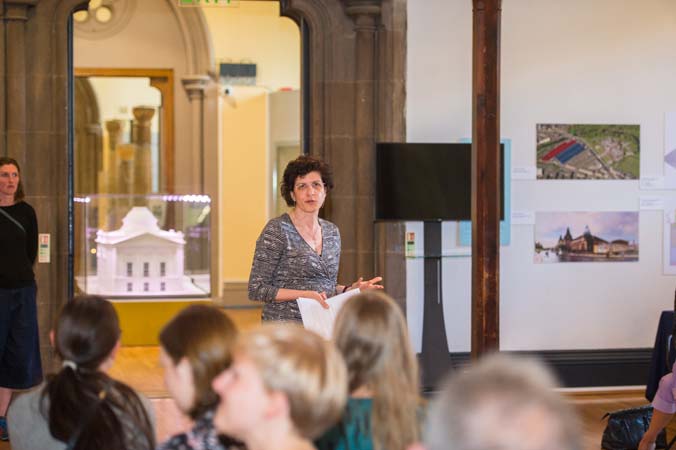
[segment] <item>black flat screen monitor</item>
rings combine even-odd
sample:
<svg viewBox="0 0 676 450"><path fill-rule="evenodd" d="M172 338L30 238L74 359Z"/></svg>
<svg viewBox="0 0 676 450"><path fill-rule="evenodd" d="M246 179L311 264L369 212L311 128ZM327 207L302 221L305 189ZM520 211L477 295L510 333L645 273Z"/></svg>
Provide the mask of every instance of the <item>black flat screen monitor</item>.
<svg viewBox="0 0 676 450"><path fill-rule="evenodd" d="M471 220L471 143L378 143L376 147L376 220L385 221L466 221ZM501 211L500 218L504 221L504 145L501 143L501 190Z"/></svg>

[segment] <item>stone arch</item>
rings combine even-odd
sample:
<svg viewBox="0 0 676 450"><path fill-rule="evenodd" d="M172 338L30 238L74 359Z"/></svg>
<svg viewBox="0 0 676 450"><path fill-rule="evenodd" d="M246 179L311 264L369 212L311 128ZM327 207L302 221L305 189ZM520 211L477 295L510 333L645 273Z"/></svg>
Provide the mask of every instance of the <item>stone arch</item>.
<svg viewBox="0 0 676 450"><path fill-rule="evenodd" d="M73 225L68 217L73 207L71 185L69 178L70 153L69 118L73 113L69 98L71 83L69 20L73 11L86 6L87 0L6 0L0 8L0 77L8 81L0 84L0 98L5 99L0 108L0 155L11 154L20 162L27 189L27 201L35 207L38 217L40 232L51 234L50 264L36 264L35 271L39 281L38 304L42 354L47 370L54 359L47 335L56 313L73 292L69 275L72 262L72 237L69 231ZM177 8L173 0L165 0L170 4L178 22L188 53L186 57L192 74L206 76L211 69L213 53L206 23L199 8Z"/></svg>
<svg viewBox="0 0 676 450"><path fill-rule="evenodd" d="M401 247L400 230L383 230L373 225L373 144L378 140L404 140L406 0L281 0L281 13L308 26L307 86L309 115L308 134L311 151L333 163L337 184L326 215L340 226L343 237L343 259L341 278L344 282L358 275L370 275L376 270L394 282L402 277L389 275L387 258L376 256L375 248L388 248L388 254L397 257L391 247ZM37 210L40 232L51 235L51 264L37 264L36 274L40 284L38 296L43 356L47 363L54 360L46 335L57 311L70 295L69 266L72 262L69 215L72 205L69 176L70 147L69 124L70 109L69 20L74 9L87 5L85 0L5 0L0 8L0 75L6 82L0 84L0 98L5 99L0 110L0 154L13 154L22 165L28 200ZM209 92L216 92L206 73L211 69L212 53L205 21L199 9L175 7L187 49L201 49L186 56L195 77L185 83L191 97L200 102L195 114L211 106ZM398 297L406 288L389 284L388 291ZM207 174L207 192L218 180ZM214 155L205 147L204 159Z"/></svg>

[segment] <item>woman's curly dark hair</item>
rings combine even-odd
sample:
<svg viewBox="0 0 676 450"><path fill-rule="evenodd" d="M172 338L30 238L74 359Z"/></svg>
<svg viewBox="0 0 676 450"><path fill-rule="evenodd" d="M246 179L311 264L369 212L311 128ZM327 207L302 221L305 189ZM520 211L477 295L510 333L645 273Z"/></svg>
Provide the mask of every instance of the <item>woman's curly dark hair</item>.
<svg viewBox="0 0 676 450"><path fill-rule="evenodd" d="M319 172L327 192L334 188L332 170L328 164L316 158L306 155L302 155L294 160L290 161L285 169L280 187L281 193L286 202L289 207L292 207L296 204L291 195L295 185L296 179L315 171Z"/></svg>

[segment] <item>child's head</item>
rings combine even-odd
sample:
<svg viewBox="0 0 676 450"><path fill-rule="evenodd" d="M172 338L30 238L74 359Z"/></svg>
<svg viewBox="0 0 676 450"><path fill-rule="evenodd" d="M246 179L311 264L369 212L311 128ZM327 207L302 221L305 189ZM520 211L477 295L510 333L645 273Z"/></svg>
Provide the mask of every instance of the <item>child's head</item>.
<svg viewBox="0 0 676 450"><path fill-rule="evenodd" d="M348 300L338 314L333 332L335 344L344 357L348 371L350 393L361 387L374 388L376 384L389 383L400 379L417 389L418 377L416 360L410 346L406 322L398 305L386 294L370 290L359 294Z"/></svg>
<svg viewBox="0 0 676 450"><path fill-rule="evenodd" d="M232 358L232 351L236 336L236 329L233 323L223 312L212 306L200 304L187 307L172 319L162 330L159 337L161 348L160 359L165 371L165 384L181 410L195 419L208 410L214 408L218 402L218 396L212 388L212 380L230 365Z"/></svg>
<svg viewBox="0 0 676 450"><path fill-rule="evenodd" d="M242 335L238 341L232 366L214 381L214 389L222 396L214 421L220 431L246 441L250 433L265 433L266 424L281 420L290 422L296 434L305 439L314 439L340 418L347 399L346 365L333 345L319 336L298 326L287 324L272 324Z"/></svg>

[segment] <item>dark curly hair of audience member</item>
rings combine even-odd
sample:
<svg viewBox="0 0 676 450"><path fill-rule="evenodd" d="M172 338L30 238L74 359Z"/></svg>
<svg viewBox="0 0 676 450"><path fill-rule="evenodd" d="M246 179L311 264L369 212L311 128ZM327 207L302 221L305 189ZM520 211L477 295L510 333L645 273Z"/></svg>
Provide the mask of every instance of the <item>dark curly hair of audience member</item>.
<svg viewBox="0 0 676 450"><path fill-rule="evenodd" d="M294 189L296 179L315 171L320 173L323 182L328 193L334 187L332 170L328 164L316 158L310 156L302 155L290 162L289 162L284 172L280 188L281 194L290 208L296 204L291 195Z"/></svg>
<svg viewBox="0 0 676 450"><path fill-rule="evenodd" d="M155 441L152 423L140 398L130 387L110 377L98 368L109 358L117 343L121 333L117 315L111 303L97 296L87 296L73 299L65 304L59 316L54 332L54 343L58 356L68 363L57 373L49 378L42 396L41 413L47 418L52 436L64 442L76 440L73 450L97 449L105 450L155 449Z"/></svg>

